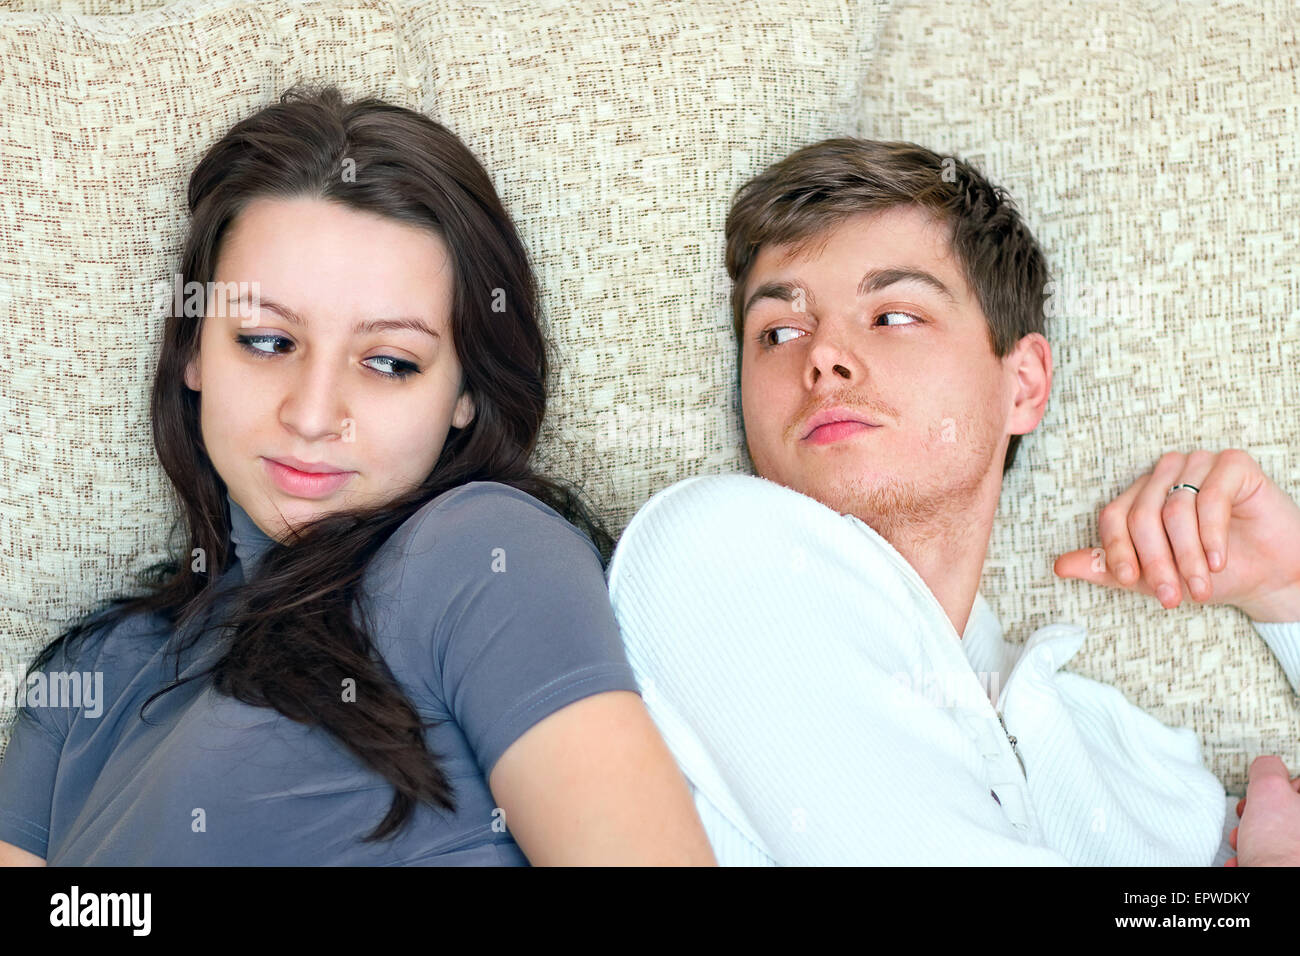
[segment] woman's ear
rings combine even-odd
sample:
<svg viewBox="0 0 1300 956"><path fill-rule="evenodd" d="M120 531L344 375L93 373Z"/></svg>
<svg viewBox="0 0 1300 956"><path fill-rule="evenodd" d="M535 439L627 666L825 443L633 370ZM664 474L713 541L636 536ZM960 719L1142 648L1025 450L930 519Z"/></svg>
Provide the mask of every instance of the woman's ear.
<svg viewBox="0 0 1300 956"><path fill-rule="evenodd" d="M457 401L453 414L451 425L457 428L464 428L473 420L476 410L472 395L467 391L463 391Z"/></svg>
<svg viewBox="0 0 1300 956"><path fill-rule="evenodd" d="M184 374L184 379L187 386L192 390L197 392L201 390L201 381L199 372L197 356L187 363Z"/></svg>

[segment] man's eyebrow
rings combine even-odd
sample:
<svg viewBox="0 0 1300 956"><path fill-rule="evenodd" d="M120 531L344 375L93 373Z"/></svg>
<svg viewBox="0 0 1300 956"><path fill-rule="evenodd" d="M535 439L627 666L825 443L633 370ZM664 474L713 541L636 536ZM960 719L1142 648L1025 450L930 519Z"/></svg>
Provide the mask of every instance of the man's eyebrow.
<svg viewBox="0 0 1300 956"><path fill-rule="evenodd" d="M868 271L863 277L856 292L859 296L882 289L899 282L912 282L924 285L948 299L952 304L957 305L956 296L939 278L928 272L918 269L894 268Z"/></svg>
<svg viewBox="0 0 1300 956"><path fill-rule="evenodd" d="M397 330L409 330L424 333L436 339L440 336L424 320L417 317L397 317L359 321L354 327L353 334L369 334L377 332ZM259 307L268 309L280 315L287 321L300 326L306 326L306 322L292 309L265 298L260 298L255 302ZM245 300L241 298L237 303Z"/></svg>
<svg viewBox="0 0 1300 956"><path fill-rule="evenodd" d="M877 291L900 282L915 282L926 286L956 305L956 296L939 278L924 270L903 268L869 270L862 278L857 289L858 296ZM790 302L801 290L808 305L815 306L815 300L812 291L797 281L770 281L759 286L746 302L742 315L742 319L758 300L767 298Z"/></svg>

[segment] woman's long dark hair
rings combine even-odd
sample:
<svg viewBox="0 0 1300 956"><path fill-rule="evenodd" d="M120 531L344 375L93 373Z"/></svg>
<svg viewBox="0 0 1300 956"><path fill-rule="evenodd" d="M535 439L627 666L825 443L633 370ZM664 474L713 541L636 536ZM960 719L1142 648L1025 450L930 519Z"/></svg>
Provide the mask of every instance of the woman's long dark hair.
<svg viewBox="0 0 1300 956"><path fill-rule="evenodd" d="M232 643L210 670L217 690L252 705L272 707L294 721L325 728L396 789L388 814L365 840L390 838L406 824L419 801L456 809L450 785L424 741L425 725L372 644L359 586L366 565L390 535L424 504L449 489L471 481L490 480L513 486L550 505L590 536L606 560L613 541L578 491L533 473L529 465L545 411L548 344L539 324L537 284L525 249L484 168L452 131L418 113L371 97L347 104L337 88L298 87L232 128L199 162L188 183L190 225L179 268L182 283L212 281L222 238L246 204L256 197L314 197L433 230L447 244L455 267L451 336L476 413L465 429L451 428L436 465L418 488L375 508L331 513L299 528L291 544L272 543L261 560L257 576L236 589L220 623ZM129 614L157 613L167 621L177 657L177 678L144 703L179 685L180 651L199 642L215 597L217 579L234 562L226 487L206 453L199 425L199 395L184 384L184 368L198 350L202 320L169 313L151 399L154 446L174 489L189 539L181 557L153 566L141 575L142 595L114 599L73 626L43 650L27 673L47 665L60 645L101 633ZM202 548L211 572L192 570L192 548ZM345 678L354 679L358 706L341 699ZM356 175L343 175L350 158Z"/></svg>

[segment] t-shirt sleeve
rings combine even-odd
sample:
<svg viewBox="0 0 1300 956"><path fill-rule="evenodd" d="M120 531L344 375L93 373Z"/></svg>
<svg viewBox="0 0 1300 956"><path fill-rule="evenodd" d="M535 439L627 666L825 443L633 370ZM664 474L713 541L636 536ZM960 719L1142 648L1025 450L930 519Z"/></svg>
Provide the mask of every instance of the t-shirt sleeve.
<svg viewBox="0 0 1300 956"><path fill-rule="evenodd" d="M416 531L412 553L418 560L417 574L443 577L439 590L449 596L436 624L433 644L435 688L468 741L485 776L507 748L535 723L572 702L601 692L623 690L639 693L608 597L599 555L593 544L561 516L522 491L486 481L463 487L446 507L433 508Z"/></svg>
<svg viewBox="0 0 1300 956"><path fill-rule="evenodd" d="M64 648L60 647L52 659L27 681L25 669L17 686L23 700L0 766L0 840L46 859L55 781L74 706L48 690L56 684L49 677L66 673Z"/></svg>

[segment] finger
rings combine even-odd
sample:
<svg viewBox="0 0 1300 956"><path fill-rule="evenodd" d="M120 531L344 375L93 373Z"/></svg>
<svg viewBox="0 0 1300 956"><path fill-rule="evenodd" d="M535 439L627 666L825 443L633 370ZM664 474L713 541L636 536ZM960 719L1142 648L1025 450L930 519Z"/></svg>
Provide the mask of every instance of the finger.
<svg viewBox="0 0 1300 956"><path fill-rule="evenodd" d="M1163 606L1168 610L1178 606L1183 597L1182 582L1175 564L1163 518L1164 499L1167 491L1183 468L1186 457L1174 451L1161 457L1150 477L1135 500L1127 519L1129 532L1136 548L1143 576Z"/></svg>
<svg viewBox="0 0 1300 956"><path fill-rule="evenodd" d="M1059 577L1082 579L1098 585L1120 589L1134 589L1149 595L1153 593L1140 579L1131 588L1118 579L1110 569L1106 553L1100 546L1089 549L1081 549L1065 553L1057 558L1053 566L1054 573Z"/></svg>
<svg viewBox="0 0 1300 956"><path fill-rule="evenodd" d="M1080 578L1100 583L1101 573L1104 569L1104 562L1099 562L1095 560L1097 549L1080 549L1068 552L1058 556L1053 566L1054 573L1061 577L1068 578Z"/></svg>
<svg viewBox="0 0 1300 956"><path fill-rule="evenodd" d="M1127 517L1135 500L1149 480L1150 474L1143 474L1127 489L1101 510L1098 521L1099 531L1107 567L1118 583L1124 587L1132 587L1139 579L1139 566L1128 528Z"/></svg>
<svg viewBox="0 0 1300 956"><path fill-rule="evenodd" d="M1187 484L1202 490L1198 493L1184 487L1170 492L1168 488L1162 507L1162 518L1175 559L1178 573L1185 582L1192 598L1200 602L1207 602L1213 594L1200 524L1202 513L1208 512L1216 526L1226 528L1232 501L1223 495L1222 472L1232 467L1232 457L1217 456L1200 448L1187 455L1183 468L1173 485ZM1213 489L1207 505L1202 501L1206 484L1214 486L1216 469L1220 472L1217 492Z"/></svg>
<svg viewBox="0 0 1300 956"><path fill-rule="evenodd" d="M1277 755L1265 755L1255 758L1248 769L1247 799L1249 799L1251 789L1272 778L1282 778L1289 787L1291 782L1287 769L1283 761Z"/></svg>
<svg viewBox="0 0 1300 956"><path fill-rule="evenodd" d="M1236 856L1227 860L1224 864L1225 867L1236 867L1239 865Z"/></svg>
<svg viewBox="0 0 1300 956"><path fill-rule="evenodd" d="M1245 797L1238 802L1236 809L1236 814L1239 818L1243 814L1246 803Z"/></svg>
<svg viewBox="0 0 1300 956"><path fill-rule="evenodd" d="M1214 457L1214 464L1199 483L1194 479L1185 479L1201 489L1195 497L1202 546L1208 566L1212 572L1221 572L1226 565L1229 526L1233 504L1249 466L1254 464L1253 459L1231 454L1220 453Z"/></svg>
<svg viewBox="0 0 1300 956"><path fill-rule="evenodd" d="M1230 832L1228 840L1230 847L1234 850L1238 850L1238 835L1239 827L1234 827Z"/></svg>

